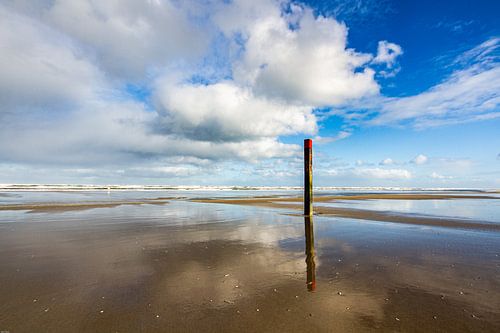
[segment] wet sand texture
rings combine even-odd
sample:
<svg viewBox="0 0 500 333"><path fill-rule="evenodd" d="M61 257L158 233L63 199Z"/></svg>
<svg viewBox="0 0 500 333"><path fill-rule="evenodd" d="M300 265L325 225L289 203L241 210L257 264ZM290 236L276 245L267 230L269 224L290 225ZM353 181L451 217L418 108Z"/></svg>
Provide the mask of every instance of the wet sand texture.
<svg viewBox="0 0 500 333"><path fill-rule="evenodd" d="M154 204L156 205L169 203L166 201L155 199L150 200L132 201L95 202L64 203L44 203L22 204L14 204L0 205L0 211L5 210L3 211L16 210L27 211L30 213L57 212L76 211L100 208L111 208L126 205L135 205Z"/></svg>
<svg viewBox="0 0 500 333"><path fill-rule="evenodd" d="M458 257L451 250L420 248L419 255L399 244L387 244L380 248L370 243L355 249L345 241L328 238L316 239L319 255L314 264L313 249L306 246L307 238L302 236L289 250L233 239L240 226L222 221L211 225L202 225L192 228L132 224L65 230L63 226L32 224L0 232L0 292L3 300L0 306L0 329L15 332L309 332L368 332L372 331L431 332L498 332L499 320L498 267ZM295 220L299 232L304 232L304 223L300 218L287 217ZM259 231L259 225L255 225L254 233Z"/></svg>
<svg viewBox="0 0 500 333"><path fill-rule="evenodd" d="M495 229L468 229L466 220L426 219L404 215L394 222L416 225L445 226L453 228L417 228L402 224L366 223L361 219L390 220L389 213L316 206L318 216L301 218L301 198L272 198L203 200L199 202L171 199L163 206L168 198L105 202L34 204L31 211L44 214L26 214L27 206L17 211L0 211L0 331L22 332L341 332L500 332L500 233ZM316 197L326 203L334 197ZM359 219L330 218L350 215ZM81 210L68 209L65 214L58 214L65 207ZM295 215L283 214L299 210ZM395 201L402 198L391 194ZM455 197L442 200L460 200Z"/></svg>

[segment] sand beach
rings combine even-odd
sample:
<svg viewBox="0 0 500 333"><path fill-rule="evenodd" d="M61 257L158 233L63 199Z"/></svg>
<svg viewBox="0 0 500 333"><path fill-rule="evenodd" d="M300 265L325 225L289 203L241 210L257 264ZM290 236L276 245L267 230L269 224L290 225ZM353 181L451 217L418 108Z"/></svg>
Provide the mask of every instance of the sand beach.
<svg viewBox="0 0 500 333"><path fill-rule="evenodd" d="M241 193L237 191L172 193L156 192L103 192L40 193L3 191L0 212L0 290L3 301L0 305L0 329L12 332L232 332L237 331L260 332L402 331L409 332L436 331L471 331L496 332L500 327L500 220L473 211L483 204L498 212L500 200L495 194L437 193L385 193L380 194L346 193L321 193L316 196L315 215L309 220L300 215L300 199L297 192L262 192ZM376 202L397 204L420 201L430 203L443 214L419 216L419 204L406 213L373 209ZM451 218L447 208L449 204L458 207ZM469 207L468 214L459 207ZM470 219L475 214L482 218Z"/></svg>

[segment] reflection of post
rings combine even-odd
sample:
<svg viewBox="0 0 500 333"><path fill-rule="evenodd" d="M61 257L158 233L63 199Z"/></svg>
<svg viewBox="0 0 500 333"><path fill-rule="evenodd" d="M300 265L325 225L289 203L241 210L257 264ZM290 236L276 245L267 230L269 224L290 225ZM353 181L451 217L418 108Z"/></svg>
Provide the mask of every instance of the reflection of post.
<svg viewBox="0 0 500 333"><path fill-rule="evenodd" d="M312 186L312 139L305 139L304 142L304 215L308 216L313 214L312 203L313 199Z"/></svg>
<svg viewBox="0 0 500 333"><path fill-rule="evenodd" d="M315 261L314 238L314 233L313 220L311 216L304 216L305 228L306 250L305 252L306 254L307 276L307 287L309 291L315 291L316 287L315 270Z"/></svg>

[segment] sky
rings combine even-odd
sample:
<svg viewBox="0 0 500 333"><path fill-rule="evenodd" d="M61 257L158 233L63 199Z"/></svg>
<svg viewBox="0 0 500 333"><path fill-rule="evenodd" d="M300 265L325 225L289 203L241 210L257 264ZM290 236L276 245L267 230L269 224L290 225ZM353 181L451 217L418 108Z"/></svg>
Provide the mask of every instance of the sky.
<svg viewBox="0 0 500 333"><path fill-rule="evenodd" d="M269 0L39 0L0 0L0 184L27 183L301 186L303 181L303 139L314 139L314 186L372 186L500 188L500 1L311 0L305 1Z"/></svg>

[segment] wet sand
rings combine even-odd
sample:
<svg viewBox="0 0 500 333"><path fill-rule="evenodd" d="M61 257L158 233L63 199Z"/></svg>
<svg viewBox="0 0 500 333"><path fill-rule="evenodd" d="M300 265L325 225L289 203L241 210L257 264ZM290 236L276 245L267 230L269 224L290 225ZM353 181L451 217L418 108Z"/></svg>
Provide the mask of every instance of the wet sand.
<svg viewBox="0 0 500 333"><path fill-rule="evenodd" d="M29 213L42 213L74 211L101 208L111 208L126 205L163 204L168 203L164 199L156 198L158 199L135 201L123 201L101 202L69 203L36 203L22 204L0 205L0 211L5 210L3 211L17 210L26 211Z"/></svg>
<svg viewBox="0 0 500 333"><path fill-rule="evenodd" d="M399 200L440 200L463 199L500 199L498 196L484 195L473 195L451 194L417 194L395 193L379 193L375 194L364 194L342 195L318 195L314 197L314 202L330 202L350 200L368 200L372 199ZM258 197L234 198L216 198L194 199L192 201L202 202L219 203L242 204L260 204L286 202L303 202L303 197L297 196L285 197L262 196Z"/></svg>
<svg viewBox="0 0 500 333"><path fill-rule="evenodd" d="M27 214L23 211L0 211L0 329L12 332L277 332L369 332L374 331L429 332L498 332L500 327L500 234L496 231L480 231L398 224L383 224L352 219L318 216L311 220L282 214L283 210L271 206L225 205L172 200L166 205L127 205L79 211L46 211L42 214Z"/></svg>
<svg viewBox="0 0 500 333"><path fill-rule="evenodd" d="M484 223L464 219L440 217L416 216L409 214L368 210L339 207L327 207L319 205L314 205L314 211L315 215L321 215L374 221L391 222L427 226L470 229L495 230L500 230L500 224ZM464 195L411 194L371 194L369 195L333 196L318 196L314 198L314 201L319 203L352 200L371 200L375 199L394 200L449 200L472 199L476 200L489 199L500 199L499 197L479 195L478 196ZM302 197L292 197L290 198L250 198L236 199L232 198L228 199L194 199L193 201L204 203L210 203L257 206L293 210L300 212L304 209L302 204L289 204L303 201Z"/></svg>

